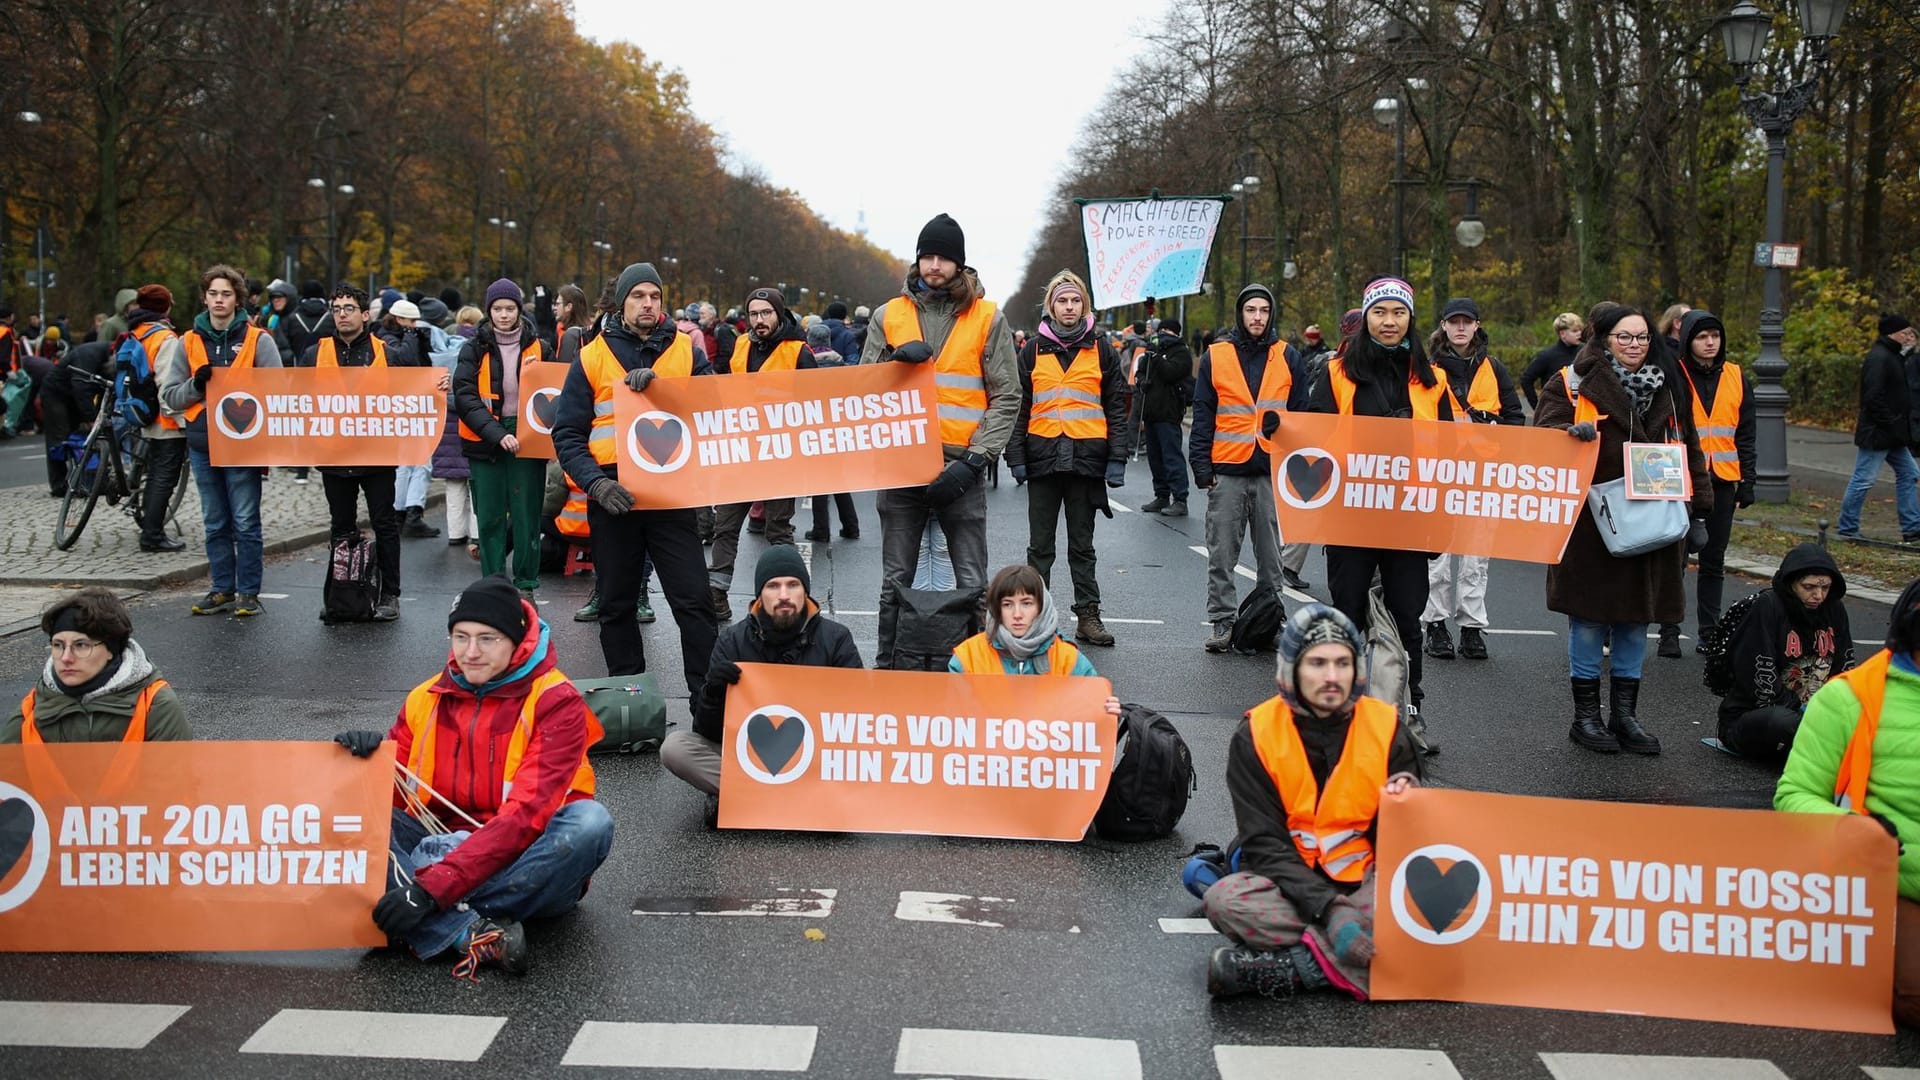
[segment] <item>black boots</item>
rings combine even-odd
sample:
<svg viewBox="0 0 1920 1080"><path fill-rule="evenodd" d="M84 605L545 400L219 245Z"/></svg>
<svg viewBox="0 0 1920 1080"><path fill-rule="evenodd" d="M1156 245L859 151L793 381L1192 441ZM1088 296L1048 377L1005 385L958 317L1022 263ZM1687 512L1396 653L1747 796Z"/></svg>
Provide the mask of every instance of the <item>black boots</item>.
<svg viewBox="0 0 1920 1080"><path fill-rule="evenodd" d="M1570 679L1574 705L1574 719L1569 732L1570 739L1584 748L1604 753L1616 753L1620 748L1619 742L1601 722L1600 686L1598 678L1574 678Z"/></svg>
<svg viewBox="0 0 1920 1080"><path fill-rule="evenodd" d="M1657 738L1645 731L1636 717L1637 697L1642 680L1611 677L1609 683L1609 716L1607 729L1618 742L1620 748L1632 753L1655 756L1661 752L1661 744Z"/></svg>
<svg viewBox="0 0 1920 1080"><path fill-rule="evenodd" d="M1268 997L1283 997L1328 988L1330 982L1309 949L1302 944L1275 951L1258 951L1243 947L1226 946L1215 949L1210 957L1207 978L1208 992L1217 998L1255 992Z"/></svg>

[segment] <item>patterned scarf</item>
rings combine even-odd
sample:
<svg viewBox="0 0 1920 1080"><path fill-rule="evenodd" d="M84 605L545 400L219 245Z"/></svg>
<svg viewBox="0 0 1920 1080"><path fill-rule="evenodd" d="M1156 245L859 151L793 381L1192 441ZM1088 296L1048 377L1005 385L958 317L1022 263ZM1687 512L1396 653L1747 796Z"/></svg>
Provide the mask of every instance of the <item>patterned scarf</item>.
<svg viewBox="0 0 1920 1080"><path fill-rule="evenodd" d="M1608 357L1615 375L1631 396L1636 415L1645 415L1654 396L1664 387L1664 375L1662 370L1649 359L1636 370L1630 371L1609 352Z"/></svg>

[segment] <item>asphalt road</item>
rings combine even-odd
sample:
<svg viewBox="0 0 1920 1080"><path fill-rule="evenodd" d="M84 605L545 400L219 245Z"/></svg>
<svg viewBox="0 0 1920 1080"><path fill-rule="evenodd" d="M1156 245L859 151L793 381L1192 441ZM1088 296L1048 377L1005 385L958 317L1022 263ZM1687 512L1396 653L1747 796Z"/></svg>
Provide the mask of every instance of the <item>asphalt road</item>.
<svg viewBox="0 0 1920 1080"><path fill-rule="evenodd" d="M1862 1078L1862 1066L1920 1066L1920 1040L1526 1009L1426 1003L1361 1005L1330 997L1210 1002L1201 975L1215 936L1165 931L1159 920L1199 914L1177 879L1182 859L1196 841L1225 842L1234 829L1221 779L1227 739L1242 710L1272 694L1272 658L1204 654L1201 501L1183 521L1124 512L1099 526L1100 576L1116 648L1090 653L1121 697L1167 712L1192 746L1202 785L1175 837L1136 846L709 831L702 799L646 757L596 759L601 795L618 823L614 850L578 913L530 931L535 971L519 981L489 970L477 986L454 981L445 966L383 953L0 956L0 1046L51 1030L37 1012L4 1003L54 1001L174 1006L101 1012L97 1024L137 1049L6 1047L4 1076L351 1076L368 1068L351 1055L396 1055L371 1065L382 1076L614 1075L616 1062L689 1078L744 1066L744 1075L1235 1078L1289 1076ZM1431 782L1500 792L1746 807L1769 804L1772 775L1697 744L1712 728L1712 701L1698 685L1698 660L1649 660L1641 716L1667 746L1660 758L1597 757L1569 744L1564 621L1544 611L1541 568L1497 563L1492 580L1492 660L1428 662L1426 714L1442 746ZM388 725L405 693L444 659L444 613L477 567L440 540L406 541L404 616L397 624L326 628L317 621L321 567L310 552L269 563L267 617L248 622L190 617L187 591L150 595L137 603L137 635L184 697L198 737L222 739L323 739L344 728ZM811 549L815 596L846 622L871 660L879 582L877 524L863 495L865 538ZM570 578L542 590L564 668L579 678L603 673L594 628L569 621L589 585ZM806 917L645 915L634 912L788 896L779 890L833 890L830 909ZM988 496L996 565L1024 555L1025 498L1006 481ZM953 905L903 903L903 892L992 899L995 927L899 917ZM37 634L0 639L0 694L22 694L44 656ZM667 693L678 693L677 637L663 608L646 641ZM1884 632L1885 609L1854 603L1855 639L1871 643ZM1143 461L1118 496L1131 506L1150 497ZM1062 564L1054 580L1063 612L1071 590ZM685 698L673 698L669 715L685 722ZM1306 576L1325 581L1317 552ZM742 567L762 548L749 537Z"/></svg>
<svg viewBox="0 0 1920 1080"><path fill-rule="evenodd" d="M0 441L0 489L31 485L45 485L47 480L45 450L43 438L37 434Z"/></svg>

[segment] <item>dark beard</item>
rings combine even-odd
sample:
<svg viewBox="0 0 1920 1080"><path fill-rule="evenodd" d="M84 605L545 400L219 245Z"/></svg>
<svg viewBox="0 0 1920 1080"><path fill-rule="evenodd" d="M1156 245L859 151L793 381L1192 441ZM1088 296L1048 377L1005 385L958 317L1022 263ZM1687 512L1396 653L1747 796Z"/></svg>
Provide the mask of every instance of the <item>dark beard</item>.
<svg viewBox="0 0 1920 1080"><path fill-rule="evenodd" d="M786 636L796 633L804 622L805 611L797 608L790 613L778 614L763 610L761 616L766 628L777 635Z"/></svg>

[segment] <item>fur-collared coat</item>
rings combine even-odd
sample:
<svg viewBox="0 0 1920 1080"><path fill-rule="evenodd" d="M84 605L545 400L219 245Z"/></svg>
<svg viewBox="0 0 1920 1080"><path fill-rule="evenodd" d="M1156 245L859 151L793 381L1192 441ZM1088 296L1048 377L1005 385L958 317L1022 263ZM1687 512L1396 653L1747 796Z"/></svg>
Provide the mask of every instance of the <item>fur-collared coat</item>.
<svg viewBox="0 0 1920 1080"><path fill-rule="evenodd" d="M1635 557L1618 559L1608 551L1589 510L1583 506L1560 562L1547 571L1547 607L1556 612L1597 623L1680 623L1685 615L1685 538L1669 547ZM1626 442L1667 441L1670 419L1685 444L1693 494L1692 513L1697 519L1711 512L1713 496L1706 465L1690 415L1677 413L1673 385L1679 374L1659 360L1669 379L1642 416L1634 416L1631 397L1614 372L1604 347L1591 341L1582 347L1572 365L1579 382L1579 393L1590 399L1604 417L1598 424L1600 450L1592 481L1597 484L1622 477ZM1568 395L1563 372L1552 375L1540 394L1534 425L1567 430L1574 422L1574 407Z"/></svg>

